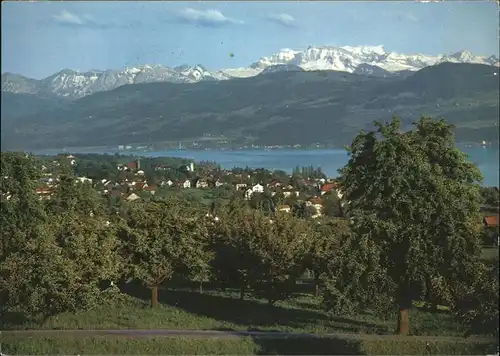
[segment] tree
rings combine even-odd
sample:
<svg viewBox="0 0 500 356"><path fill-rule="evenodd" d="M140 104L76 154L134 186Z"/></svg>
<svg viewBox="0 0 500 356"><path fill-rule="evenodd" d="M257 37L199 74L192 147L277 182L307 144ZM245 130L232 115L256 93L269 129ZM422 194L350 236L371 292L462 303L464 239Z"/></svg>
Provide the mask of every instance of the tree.
<svg viewBox="0 0 500 356"><path fill-rule="evenodd" d="M205 248L207 241L207 231L202 214L191 205L187 206L176 199L165 200L152 202L143 205L137 204L130 207L127 218L127 227L119 233L122 244L121 254L126 268L126 273L129 277L138 279L152 290L152 307L158 307L158 287L164 282L170 279L176 271L192 271L200 274L203 267L208 264L211 256Z"/></svg>
<svg viewBox="0 0 500 356"><path fill-rule="evenodd" d="M322 278L332 280L339 272L343 262L342 257L348 257L352 252L346 244L351 238L351 233L346 221L342 220L332 221L331 220L326 223L315 224L317 235L316 240L311 249L307 266L314 274L314 292L315 296L319 296L319 284Z"/></svg>
<svg viewBox="0 0 500 356"><path fill-rule="evenodd" d="M315 213L316 215L316 209L312 206L308 206L305 201L300 201L295 204L292 209L292 214L297 217L307 219L307 218L311 218Z"/></svg>
<svg viewBox="0 0 500 356"><path fill-rule="evenodd" d="M271 306L277 301L288 298L294 290L297 278L301 276L306 270L308 254L317 239L316 233L311 227L308 221L293 216L287 213L279 212L270 219L261 211L255 211L248 219L247 224L242 225L242 230L246 231L245 235L250 235L252 240L251 251L253 258L257 263L251 270L249 276L249 284L257 295L266 298Z"/></svg>
<svg viewBox="0 0 500 356"><path fill-rule="evenodd" d="M304 272L308 253L315 238L315 233L305 220L299 219L284 213L279 213L271 215L261 209L253 210L248 208L242 202L234 201L221 213L219 222L215 226L213 244L216 255L213 266L219 280L240 284L240 299L244 298L246 288L250 286L257 295L266 298L270 304L287 297L293 290L296 278Z"/></svg>
<svg viewBox="0 0 500 356"><path fill-rule="evenodd" d="M70 166L61 165L61 171L59 175L59 181L51 199L47 201L47 213L57 216L67 212L72 212L87 216L105 216L105 201L93 187L90 182L78 182L72 171Z"/></svg>
<svg viewBox="0 0 500 356"><path fill-rule="evenodd" d="M481 192L482 204L490 208L496 209L498 210L500 203L500 198L499 191L497 187L481 187Z"/></svg>
<svg viewBox="0 0 500 356"><path fill-rule="evenodd" d="M337 195L335 193L329 192L322 196L323 202L323 211L324 215L331 217L342 217L342 209L341 202Z"/></svg>
<svg viewBox="0 0 500 356"><path fill-rule="evenodd" d="M21 311L33 317L40 315L44 317L65 311L74 311L92 306L99 300L100 292L99 283L103 280L112 280L117 274L119 268L116 252L117 247L115 232L97 219L79 216L69 212L53 218L50 223L40 224L33 232L32 238L26 242L18 251L10 254L0 266L0 289L5 306L12 311Z"/></svg>
<svg viewBox="0 0 500 356"><path fill-rule="evenodd" d="M231 199L228 205L218 210L217 213L218 221L211 224L211 248L215 253L215 257L211 263L215 277L224 288L228 285L237 285L240 290L240 300L244 299L246 289L249 282L249 275L252 268L256 263L250 249L252 244L251 235L246 234L247 231L241 228L247 223L247 219L251 212L249 206L242 199L235 195Z"/></svg>
<svg viewBox="0 0 500 356"><path fill-rule="evenodd" d="M69 297L76 296L74 285L76 266L65 258L62 249L57 245L49 223L36 227L36 237L28 241L17 251L8 255L0 265L0 287L3 312L21 312L35 318L40 314L44 317L63 311L76 308L76 303Z"/></svg>
<svg viewBox="0 0 500 356"><path fill-rule="evenodd" d="M429 118L422 118L412 131L401 133L399 120L395 117L392 122L384 124L376 122L377 132L360 133L354 140L349 150L350 160L341 171L340 185L349 204L349 216L355 236L352 244L362 247L363 252L355 256L365 267L357 277L359 285L376 284L377 288L369 293L367 303L373 303L383 295L398 305L398 333L408 334L408 311L413 300L432 292L444 298L450 294L454 284L472 278L479 259L479 234L480 228L478 183L482 178L480 172L454 145L452 126L441 120L435 121ZM440 279L443 283L430 283Z"/></svg>
<svg viewBox="0 0 500 356"><path fill-rule="evenodd" d="M103 216L98 214L98 206L93 197L82 193L82 186L87 192L93 188L87 186L75 185L70 167L62 159L59 167L61 179L45 212L44 205L36 195L34 186L42 167L40 161L26 154L2 154L2 187L11 195L10 199L3 201L1 215L3 225L2 252L0 271L2 278L0 289L4 306L36 316L35 314L49 315L66 310L74 310L92 305L97 299L100 291L99 282L104 279L112 279L116 274L118 268L116 256L116 238L112 228L107 225ZM95 216L91 217L89 212L96 212Z"/></svg>
<svg viewBox="0 0 500 356"><path fill-rule="evenodd" d="M2 229L2 238L0 241L0 263L11 253L23 247L27 240L34 238L37 226L45 222L47 218L43 205L35 191L37 181L40 177L41 163L31 155L27 155L23 153L9 152L1 152L1 162L0 185L2 198L0 202L0 221Z"/></svg>
<svg viewBox="0 0 500 356"><path fill-rule="evenodd" d="M487 334L495 336L497 341L499 336L499 326L498 322L499 318L499 259L480 265L477 276L472 283L462 284L455 294L457 297L452 304L454 313L467 328L467 334L472 333Z"/></svg>

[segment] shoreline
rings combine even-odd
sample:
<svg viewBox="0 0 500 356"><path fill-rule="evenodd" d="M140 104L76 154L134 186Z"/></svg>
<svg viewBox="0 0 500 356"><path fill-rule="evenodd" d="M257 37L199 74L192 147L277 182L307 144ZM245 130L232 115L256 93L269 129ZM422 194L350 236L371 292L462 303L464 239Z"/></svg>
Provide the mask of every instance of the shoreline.
<svg viewBox="0 0 500 356"><path fill-rule="evenodd" d="M96 146L92 147L74 147L54 148L30 150L21 150L25 152L31 152L37 154L45 154L45 152L69 153L74 153L86 154L91 153L106 154L137 155L145 153L168 152L226 152L279 151L315 151L328 150L337 151L339 150L346 151L344 147L278 147L272 146L252 147L202 148L191 147L187 148L141 148L137 148L121 149L116 146ZM500 150L499 146L493 143L484 144L477 142L456 142L456 148L481 148L493 150ZM8 151L20 151L18 150L5 150Z"/></svg>

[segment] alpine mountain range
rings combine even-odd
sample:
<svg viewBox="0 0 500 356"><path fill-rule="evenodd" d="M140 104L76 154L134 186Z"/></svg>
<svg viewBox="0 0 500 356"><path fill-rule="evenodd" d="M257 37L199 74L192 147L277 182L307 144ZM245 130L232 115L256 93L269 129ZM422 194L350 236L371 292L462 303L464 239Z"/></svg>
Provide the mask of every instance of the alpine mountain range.
<svg viewBox="0 0 500 356"><path fill-rule="evenodd" d="M84 72L69 69L65 69L46 78L39 80L25 77L18 74L2 73L2 91L20 94L34 94L38 96L77 99L94 93L112 90L123 85L130 84L161 82L184 83L195 83L203 81L216 81L252 77L270 72L283 71L319 71L330 70L381 77L386 77L414 72L424 68L445 62L458 63L474 63L495 66L499 66L500 62L499 58L493 55L489 57L475 55L468 51L461 51L457 53L442 55L406 54L385 51L384 46L345 46L339 47L327 46L319 47L311 46L304 50L284 49L270 56L261 58L256 62L245 68L234 68L211 71L201 65L170 67L158 64L142 65L135 67L128 67L122 70L92 70Z"/></svg>

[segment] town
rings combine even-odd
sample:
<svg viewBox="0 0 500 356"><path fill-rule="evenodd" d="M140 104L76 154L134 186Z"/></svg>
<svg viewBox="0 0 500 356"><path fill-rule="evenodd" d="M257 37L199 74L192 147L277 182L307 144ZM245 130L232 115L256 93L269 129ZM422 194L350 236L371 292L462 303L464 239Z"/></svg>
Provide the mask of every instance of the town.
<svg viewBox="0 0 500 356"><path fill-rule="evenodd" d="M344 219L349 202L344 199L337 179L327 177L319 168L307 167L296 167L291 174L281 171L244 168L222 169L214 162L193 162L185 159L169 158L151 158L131 156L87 154L62 154L52 157L43 157L41 167L42 176L35 190L40 199L50 199L58 183L61 164L68 164L74 172L76 182L88 184L112 205L123 201L127 202L157 200L171 196L179 196L185 199L197 199L213 210L215 206L227 203L233 197L239 197L248 202L252 208L285 212L299 216L315 219L320 223L332 219ZM481 208L484 226L483 241L485 245L494 244L499 224L497 203L498 197L498 187L481 187L483 202ZM103 160L108 162L107 169L95 169ZM9 194L4 194L3 198L9 199ZM83 175L87 172L91 177Z"/></svg>
<svg viewBox="0 0 500 356"><path fill-rule="evenodd" d="M57 173L63 159L77 172L76 180L81 183L88 183L104 197L111 199L122 199L129 202L141 199L145 200L153 198L157 199L187 190L191 193L209 197L212 193L213 199L228 200L232 194L241 196L255 207L262 202L271 199L277 211L291 212L299 209L312 218L319 218L323 216L342 217L341 209L347 202L342 201L342 193L335 179L326 177L321 170L310 167L296 167L292 175L282 171L270 171L263 169L235 168L231 170L222 169L214 163L204 162L197 164L193 162L180 166L161 164L152 164L146 160L141 166L141 157L125 163L116 163L116 172L103 171L100 176L93 173L92 178L77 175L84 172L85 168L78 167L96 155L70 155L60 154L52 160L46 158L41 167L43 174L36 191L40 198L50 199L58 180Z"/></svg>

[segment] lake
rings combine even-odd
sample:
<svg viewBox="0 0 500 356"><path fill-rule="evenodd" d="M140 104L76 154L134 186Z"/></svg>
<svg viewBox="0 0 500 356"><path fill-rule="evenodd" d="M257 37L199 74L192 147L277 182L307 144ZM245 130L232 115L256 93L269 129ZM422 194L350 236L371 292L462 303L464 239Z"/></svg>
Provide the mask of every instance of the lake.
<svg viewBox="0 0 500 356"><path fill-rule="evenodd" d="M261 149L247 150L173 150L142 152L129 150L125 151L109 150L93 151L84 149L75 152L88 153L109 153L134 154L152 157L159 156L180 157L192 159L196 161L215 161L222 167L228 169L235 167L265 168L272 170L282 170L290 172L297 166L307 166L320 167L329 176L333 177L338 175L337 170L348 162L348 157L346 151L341 149L279 149L265 150ZM498 148L471 147L459 146L463 151L469 155L469 159L477 165L484 177L484 185L491 186L499 186L499 152ZM55 151L51 152L45 151L45 154L58 153Z"/></svg>

